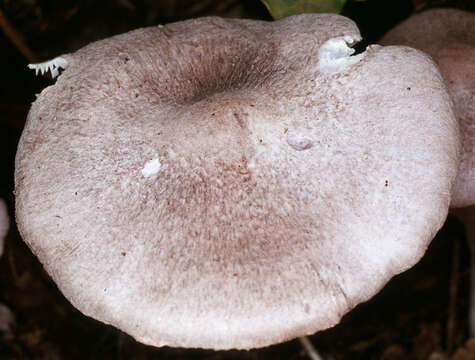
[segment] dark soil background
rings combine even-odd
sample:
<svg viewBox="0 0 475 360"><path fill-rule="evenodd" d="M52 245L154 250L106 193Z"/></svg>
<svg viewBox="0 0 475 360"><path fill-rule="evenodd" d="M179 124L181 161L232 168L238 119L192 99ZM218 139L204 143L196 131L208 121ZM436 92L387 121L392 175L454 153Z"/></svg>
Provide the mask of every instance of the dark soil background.
<svg viewBox="0 0 475 360"><path fill-rule="evenodd" d="M206 15L271 19L266 9L258 0L49 0L0 0L0 24L5 32L5 22L9 23L17 36L8 37L0 30L0 168L3 174L0 180L0 197L7 201L12 219L14 206L13 185L13 170L16 147L31 103L36 95L52 81L45 77L37 77L25 66L30 62L48 60L60 54L73 51L92 41L140 27ZM372 300L359 306L343 318L338 326L309 337L326 359L383 359L387 360L412 359L475 359L474 340L468 340L468 304L469 262L463 227L456 219L450 217L434 241L422 261L412 269L396 277ZM14 320L9 331L0 332L0 359L278 359L306 359L306 354L297 340L263 349L225 352L149 347L135 342L132 338L116 329L86 317L73 308L62 295L23 242L13 223L6 240L4 256L0 258L0 302L11 310ZM343 13L358 22L366 43L375 42L384 32L414 11L437 6L451 6L475 12L475 0L446 1L442 0L369 0L348 2ZM30 50L21 48L22 41Z"/></svg>

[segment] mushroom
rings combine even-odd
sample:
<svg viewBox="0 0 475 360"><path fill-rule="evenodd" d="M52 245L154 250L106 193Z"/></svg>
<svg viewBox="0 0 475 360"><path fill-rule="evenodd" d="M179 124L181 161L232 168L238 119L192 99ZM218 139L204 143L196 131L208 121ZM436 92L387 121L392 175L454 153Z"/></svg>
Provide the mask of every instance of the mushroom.
<svg viewBox="0 0 475 360"><path fill-rule="evenodd" d="M4 255L3 254L4 248L4 240L8 232L9 226L9 218L6 204L4 200L0 199L0 256Z"/></svg>
<svg viewBox="0 0 475 360"><path fill-rule="evenodd" d="M462 150L460 167L453 190L451 205L455 213L464 223L472 257L471 262L475 264L475 60L475 14L460 10L448 9L432 9L412 16L389 32L381 40L382 44L396 44L407 45L421 50L428 53L436 61L445 80L454 103L454 107L461 131ZM475 265L472 266L472 275L470 321L471 334L475 336Z"/></svg>
<svg viewBox="0 0 475 360"><path fill-rule="evenodd" d="M347 18L331 14L305 14L271 22L210 17L141 29L90 44L74 53L60 56L63 70L54 85L44 89L32 105L17 151L15 176L16 218L22 237L72 304L85 314L119 328L145 344L221 349L261 347L319 331L337 324L344 314L378 292L391 277L415 265L446 218L458 164L458 129L447 90L433 61L423 53L406 47L372 47L357 55L351 47L361 39L357 26Z"/></svg>

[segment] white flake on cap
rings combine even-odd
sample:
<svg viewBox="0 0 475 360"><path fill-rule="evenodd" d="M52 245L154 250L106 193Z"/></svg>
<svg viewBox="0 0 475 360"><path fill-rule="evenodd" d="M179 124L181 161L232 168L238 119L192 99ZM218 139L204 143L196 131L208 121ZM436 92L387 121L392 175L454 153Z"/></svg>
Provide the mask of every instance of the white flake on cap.
<svg viewBox="0 0 475 360"><path fill-rule="evenodd" d="M346 36L344 37L333 38L326 41L321 47L318 54L319 60L319 70L326 72L336 72L344 70L348 66L355 64L364 57L364 53L353 55L356 50L351 47L349 47L362 39L358 37L354 37Z"/></svg>
<svg viewBox="0 0 475 360"><path fill-rule="evenodd" d="M158 158L156 158L151 160L146 163L141 171L141 172L143 176L148 178L154 176L156 176L160 170L161 166L161 164Z"/></svg>
<svg viewBox="0 0 475 360"><path fill-rule="evenodd" d="M68 65L68 61L64 58L60 57L57 57L53 59L45 62L34 64L28 64L27 68L34 70L35 70L35 75L39 75L38 74L40 71L43 76L46 72L50 71L53 79L57 77L59 74L59 69L66 69Z"/></svg>

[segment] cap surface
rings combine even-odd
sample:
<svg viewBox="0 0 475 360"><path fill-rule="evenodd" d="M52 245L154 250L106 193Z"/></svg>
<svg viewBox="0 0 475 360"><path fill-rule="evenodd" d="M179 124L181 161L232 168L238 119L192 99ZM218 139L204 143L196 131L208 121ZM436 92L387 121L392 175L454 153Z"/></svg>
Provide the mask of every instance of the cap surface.
<svg viewBox="0 0 475 360"><path fill-rule="evenodd" d="M301 15L274 22L206 18L137 30L89 45L67 56L68 66L54 85L45 89L32 106L16 157L16 212L20 233L68 299L85 314L118 327L147 344L222 349L265 346L334 326L349 309L373 296L391 277L416 263L446 217L458 160L457 124L445 86L432 60L420 52L406 47L375 47L353 57L348 46L361 38L353 21L337 15Z"/></svg>
<svg viewBox="0 0 475 360"><path fill-rule="evenodd" d="M417 48L431 55L438 65L447 85L454 102L456 115L459 121L462 141L461 165L453 191L452 207L461 207L475 204L475 87L475 14L455 9L433 9L412 16L389 32L382 38L381 43L387 45L391 44L406 45Z"/></svg>

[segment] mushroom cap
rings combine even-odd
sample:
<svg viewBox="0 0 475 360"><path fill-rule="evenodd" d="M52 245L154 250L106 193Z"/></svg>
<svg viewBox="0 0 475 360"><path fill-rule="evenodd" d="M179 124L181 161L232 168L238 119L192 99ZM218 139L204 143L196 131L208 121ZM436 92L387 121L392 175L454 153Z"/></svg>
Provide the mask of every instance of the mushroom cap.
<svg viewBox="0 0 475 360"><path fill-rule="evenodd" d="M8 232L9 228L9 218L6 204L3 199L0 199L0 256L4 255L3 254L4 246L4 240Z"/></svg>
<svg viewBox="0 0 475 360"><path fill-rule="evenodd" d="M434 62L422 52L404 47L375 47L352 57L350 46L361 38L353 21L337 15L297 15L275 22L205 18L137 30L88 45L75 53L63 56L70 63L54 85L43 90L31 108L18 148L16 163L16 215L20 233L67 298L83 313L119 328L146 344L222 349L263 347L331 327L350 309L373 296L391 277L416 264L446 217L458 163L458 131L449 96Z"/></svg>
<svg viewBox="0 0 475 360"><path fill-rule="evenodd" d="M460 168L453 191L451 207L463 207L475 204L475 83L475 14L455 9L432 9L412 16L387 33L381 40L381 44L387 45L394 44L411 46L428 53L437 63L454 102L455 112L460 124L462 152Z"/></svg>

